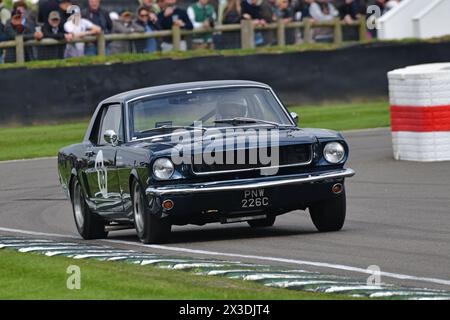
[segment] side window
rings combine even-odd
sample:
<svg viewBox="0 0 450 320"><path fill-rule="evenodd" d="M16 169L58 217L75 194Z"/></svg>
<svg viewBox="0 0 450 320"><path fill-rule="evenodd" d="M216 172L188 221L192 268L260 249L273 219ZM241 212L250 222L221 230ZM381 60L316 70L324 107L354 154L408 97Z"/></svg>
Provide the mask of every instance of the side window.
<svg viewBox="0 0 450 320"><path fill-rule="evenodd" d="M100 126L100 129L98 133L98 144L103 145L107 144L104 138L104 134L106 130L114 130L118 136L120 141L124 141L123 136L123 132L122 109L120 105L110 105L104 109Z"/></svg>

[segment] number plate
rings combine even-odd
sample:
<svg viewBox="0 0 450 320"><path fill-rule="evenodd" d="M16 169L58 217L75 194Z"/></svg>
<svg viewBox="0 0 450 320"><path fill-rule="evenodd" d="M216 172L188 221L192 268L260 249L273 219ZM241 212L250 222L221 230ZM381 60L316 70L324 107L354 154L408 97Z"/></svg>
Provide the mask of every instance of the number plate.
<svg viewBox="0 0 450 320"><path fill-rule="evenodd" d="M243 192L243 196L241 200L241 207L244 209L255 209L269 206L270 200L269 202L269 197L265 189L250 189L248 190L244 190Z"/></svg>

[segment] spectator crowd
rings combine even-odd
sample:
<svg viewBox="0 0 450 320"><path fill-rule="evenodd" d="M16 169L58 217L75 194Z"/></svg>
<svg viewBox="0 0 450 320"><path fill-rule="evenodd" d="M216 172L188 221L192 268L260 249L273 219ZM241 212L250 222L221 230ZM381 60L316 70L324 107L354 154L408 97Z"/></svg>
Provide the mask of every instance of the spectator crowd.
<svg viewBox="0 0 450 320"><path fill-rule="evenodd" d="M14 40L17 35L22 35L24 41L31 40L40 41L65 40L67 44L55 41L54 45L38 46L27 46L25 50L25 60L58 59L83 56L98 55L97 42L78 41L86 37L101 34L151 33L160 30L170 30L175 25L187 30L211 29L211 32L195 34L189 39L183 38L180 44L181 50L202 48L207 49L217 48L221 49L240 48L240 32L213 32L214 27L219 24L238 24L243 20L251 20L255 26L263 26L278 21L286 23L308 19L320 22L330 21L338 18L349 24L366 14L366 6L374 4L378 6L383 14L401 1L399 0L191 0L178 5L176 0L139 0L138 10L123 8L118 12L105 9L101 0L88 0L86 7L79 7L76 0L10 0L7 7L4 0L0 0L0 41ZM172 42L170 38L151 38L130 41L122 40L108 42L106 46L106 54L135 53L146 53L172 50ZM328 28L315 28L312 41L321 42L333 42L333 31ZM276 44L274 32L255 32L255 42L257 46ZM286 29L286 43L293 44L303 42L302 35L297 29ZM16 60L14 47L0 51L0 62L12 62ZM344 36L350 39L355 36L351 32L344 29ZM129 0L134 5L137 0ZM371 36L377 36L372 31Z"/></svg>

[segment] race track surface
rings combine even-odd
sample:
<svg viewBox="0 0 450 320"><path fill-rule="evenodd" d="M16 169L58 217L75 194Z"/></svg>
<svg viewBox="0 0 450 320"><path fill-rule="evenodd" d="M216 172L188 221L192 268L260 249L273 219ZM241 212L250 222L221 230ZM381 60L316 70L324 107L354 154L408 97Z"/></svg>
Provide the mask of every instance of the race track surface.
<svg viewBox="0 0 450 320"><path fill-rule="evenodd" d="M356 170L357 175L347 181L347 221L342 231L333 233L317 233L307 212L297 211L278 217L275 227L267 229L250 229L246 223L226 225L214 224L201 227L194 226L174 227L171 242L164 246L147 246L140 244L133 230L110 233L108 240L99 241L117 247L143 251L203 257L210 255L243 261L280 265L361 278L368 277L363 272L369 265L377 265L381 268L383 282L450 290L450 162L436 163L395 162L392 157L390 134L386 128L356 132L345 133L350 145L351 154L348 166ZM56 168L56 159L42 159L37 160L0 163L0 235L24 235L23 230L32 232L33 236L59 238L63 236L79 238L73 221L71 207L59 185Z"/></svg>

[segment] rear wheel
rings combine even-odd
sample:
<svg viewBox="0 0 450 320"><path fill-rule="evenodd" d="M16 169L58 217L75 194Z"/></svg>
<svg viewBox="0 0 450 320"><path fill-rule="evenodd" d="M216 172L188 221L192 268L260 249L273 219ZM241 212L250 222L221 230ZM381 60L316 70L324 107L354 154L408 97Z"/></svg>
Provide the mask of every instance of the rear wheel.
<svg viewBox="0 0 450 320"><path fill-rule="evenodd" d="M105 229L105 223L103 219L97 215L91 212L87 204L80 184L77 178L75 178L72 184L72 205L75 223L78 231L81 236L86 240L93 239L99 239L107 237L108 233Z"/></svg>
<svg viewBox="0 0 450 320"><path fill-rule="evenodd" d="M162 219L155 216L150 213L146 204L144 194L138 182L134 181L132 185L133 195L133 207L134 221L137 234L139 238L142 242L147 244L154 243L165 243L169 238L171 229L171 225L167 219Z"/></svg>
<svg viewBox="0 0 450 320"><path fill-rule="evenodd" d="M330 199L329 200L314 204L309 207L310 214L313 222L317 229L321 232L325 232L336 231L341 230L344 224L346 215L346 201L345 188L341 194Z"/></svg>
<svg viewBox="0 0 450 320"><path fill-rule="evenodd" d="M268 216L268 217L263 219L253 220L247 221L248 224L253 228L270 227L274 225L276 218L276 216Z"/></svg>

